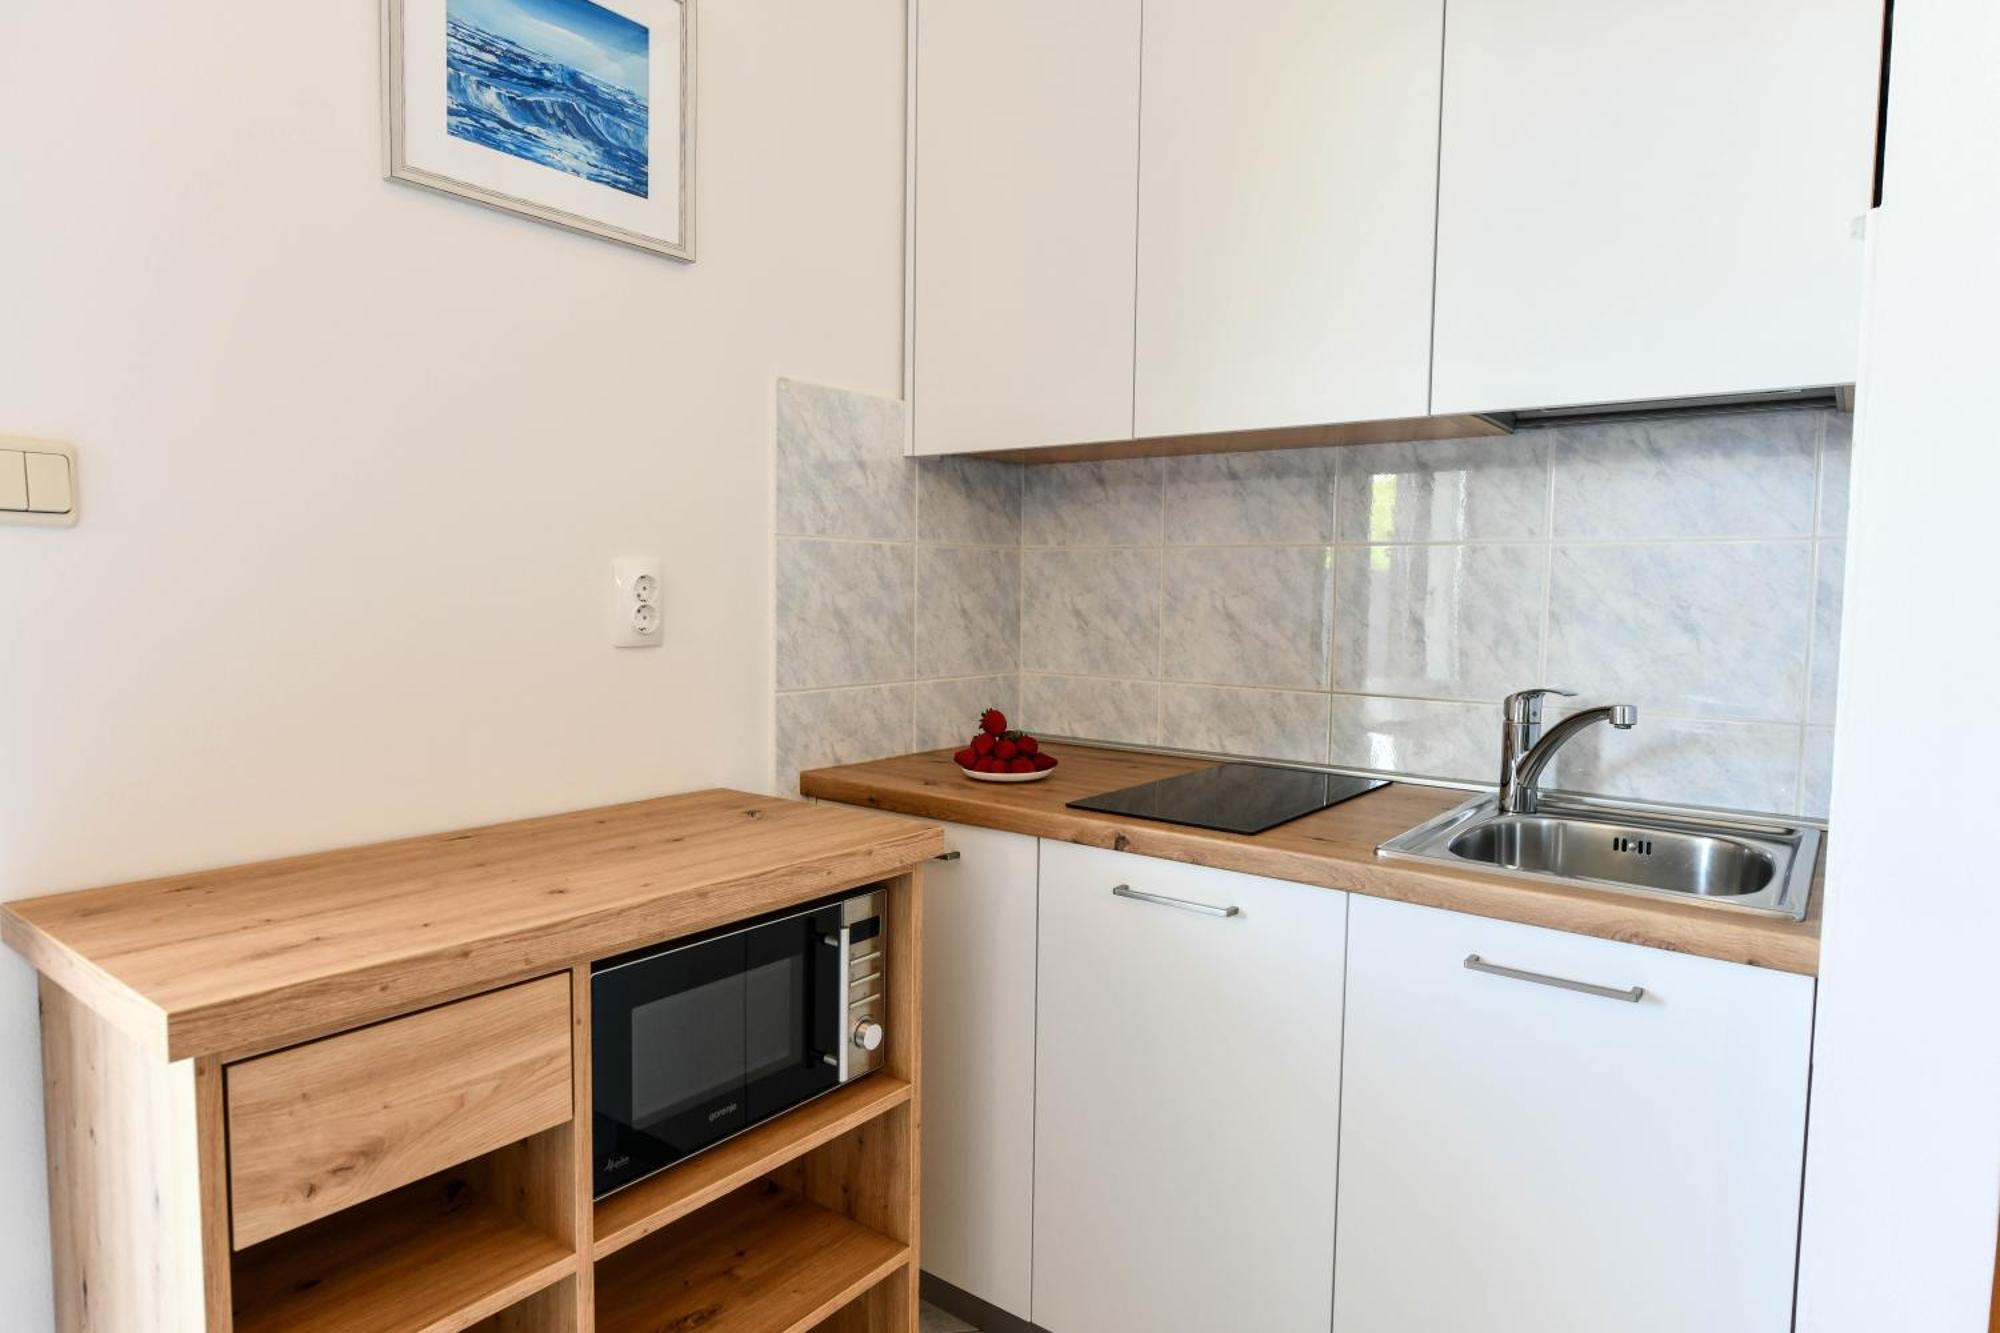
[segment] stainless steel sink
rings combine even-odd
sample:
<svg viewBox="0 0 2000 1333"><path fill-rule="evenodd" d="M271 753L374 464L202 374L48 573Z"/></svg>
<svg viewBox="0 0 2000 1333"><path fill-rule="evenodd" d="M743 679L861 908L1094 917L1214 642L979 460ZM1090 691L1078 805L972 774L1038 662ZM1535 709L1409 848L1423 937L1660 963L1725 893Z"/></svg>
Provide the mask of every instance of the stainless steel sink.
<svg viewBox="0 0 2000 1333"><path fill-rule="evenodd" d="M1503 813L1493 796L1464 804L1379 846L1381 856L1496 872L1555 883L1582 885L1667 898L1698 899L1717 906L1803 919L1820 842L1819 829L1543 794L1532 813Z"/></svg>

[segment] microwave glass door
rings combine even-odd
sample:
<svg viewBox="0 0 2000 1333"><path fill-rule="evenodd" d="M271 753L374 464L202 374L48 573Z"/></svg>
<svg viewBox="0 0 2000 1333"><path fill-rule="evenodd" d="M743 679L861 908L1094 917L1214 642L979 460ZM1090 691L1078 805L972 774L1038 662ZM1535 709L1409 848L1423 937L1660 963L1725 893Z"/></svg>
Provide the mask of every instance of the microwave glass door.
<svg viewBox="0 0 2000 1333"><path fill-rule="evenodd" d="M593 977L592 1051L596 1187L599 1196L651 1174L784 1108L838 1085L838 1065L827 1061L844 997L838 978L838 905L612 965Z"/></svg>

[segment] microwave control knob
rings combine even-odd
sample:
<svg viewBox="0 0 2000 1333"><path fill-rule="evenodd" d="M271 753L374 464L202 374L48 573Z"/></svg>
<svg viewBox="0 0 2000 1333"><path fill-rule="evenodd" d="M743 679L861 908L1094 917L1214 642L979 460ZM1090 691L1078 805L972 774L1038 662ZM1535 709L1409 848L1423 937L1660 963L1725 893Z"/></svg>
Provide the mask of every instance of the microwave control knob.
<svg viewBox="0 0 2000 1333"><path fill-rule="evenodd" d="M853 1035L853 1043L856 1047L865 1051L873 1052L881 1046L885 1034L881 1023L871 1020L864 1020L856 1026Z"/></svg>

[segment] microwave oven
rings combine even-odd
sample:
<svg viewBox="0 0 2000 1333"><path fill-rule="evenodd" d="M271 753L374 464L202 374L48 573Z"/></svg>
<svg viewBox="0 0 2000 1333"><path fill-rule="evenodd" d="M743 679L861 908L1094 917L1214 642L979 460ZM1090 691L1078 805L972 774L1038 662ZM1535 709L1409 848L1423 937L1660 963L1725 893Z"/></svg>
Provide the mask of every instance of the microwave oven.
<svg viewBox="0 0 2000 1333"><path fill-rule="evenodd" d="M591 1033L595 1197L603 1198L808 1100L877 1070L885 1061L886 889L875 887L593 965Z"/></svg>

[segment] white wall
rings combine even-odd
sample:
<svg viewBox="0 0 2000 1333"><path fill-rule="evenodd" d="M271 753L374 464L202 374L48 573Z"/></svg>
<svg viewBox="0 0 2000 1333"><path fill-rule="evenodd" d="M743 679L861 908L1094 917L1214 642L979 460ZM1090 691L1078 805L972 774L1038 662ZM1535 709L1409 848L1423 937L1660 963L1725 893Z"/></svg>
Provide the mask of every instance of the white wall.
<svg viewBox="0 0 2000 1333"><path fill-rule="evenodd" d="M780 371L896 396L900 385L903 46L900 0L710 0L701 17L699 264L689 268L380 179L376 8L371 2L89 7L21 0L0 10L0 432L69 438L79 446L83 523L72 531L0 527L0 899L708 785L767 786L770 772L770 447L772 380ZM31 974L10 954L0 966L0 1299L11 1330L49 1326L41 1135ZM607 645L601 592L612 555L652 551L667 559L668 646L618 653Z"/></svg>
<svg viewBox="0 0 2000 1333"><path fill-rule="evenodd" d="M1838 735L1804 1218L1799 1327L1812 1333L1873 1333L1884 1328L1969 1333L1985 1328L2000 1195L2000 1023L1994 950L2000 939L2000 874L1990 848L2000 717L2000 630L1992 526L2000 484L2000 424L1992 401L2000 349L1991 314L2000 301L2000 82L2000 11L1988 0L1943 0L1896 7L1885 203L1875 219L1871 294L1857 416Z"/></svg>

